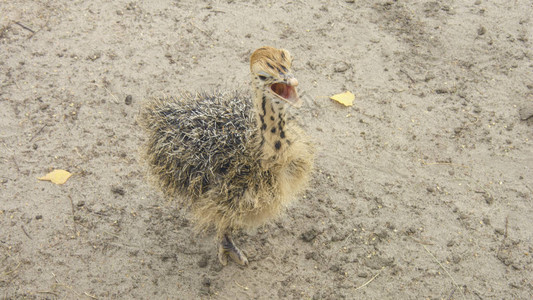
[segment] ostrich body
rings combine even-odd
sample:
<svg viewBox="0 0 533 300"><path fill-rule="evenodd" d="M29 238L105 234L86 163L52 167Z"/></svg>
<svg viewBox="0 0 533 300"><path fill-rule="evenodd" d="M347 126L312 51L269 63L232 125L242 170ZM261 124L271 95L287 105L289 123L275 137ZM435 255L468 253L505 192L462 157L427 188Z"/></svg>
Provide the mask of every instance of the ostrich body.
<svg viewBox="0 0 533 300"><path fill-rule="evenodd" d="M298 107L302 104L295 88L298 84L291 71L292 58L287 50L263 46L253 53L250 60L252 79L252 96L240 91L205 93L153 100L143 108L139 120L148 133L148 139L143 152L153 180L165 194L185 200L199 228L204 229L211 227L216 229L219 246L218 256L221 263L226 266L228 255L243 266L249 263L246 257L234 244L230 235L236 230L258 227L279 214L285 206L306 187L313 164L313 150L309 140L287 111L288 105Z"/></svg>

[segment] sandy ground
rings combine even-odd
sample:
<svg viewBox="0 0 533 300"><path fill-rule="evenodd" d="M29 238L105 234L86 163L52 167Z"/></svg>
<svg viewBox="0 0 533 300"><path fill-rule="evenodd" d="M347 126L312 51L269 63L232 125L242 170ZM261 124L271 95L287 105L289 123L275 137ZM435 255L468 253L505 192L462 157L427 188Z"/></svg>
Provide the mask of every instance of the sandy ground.
<svg viewBox="0 0 533 300"><path fill-rule="evenodd" d="M533 5L531 1L347 1L293 1L282 4L276 1L0 1L0 297L10 299L178 298L250 299L533 299L533 117L533 78L532 27ZM135 120L142 99L199 90L246 88L249 84L248 56L263 44L286 48L295 56L294 67L305 101L304 108L293 110L317 145L318 153L311 188L278 220L236 239L252 261L246 269L233 264L223 268L218 264L213 237L196 234L186 211L147 184L137 158L144 136ZM74 174L64 186L36 180L56 167ZM353 107L343 107L327 97L349 89L357 96Z"/></svg>

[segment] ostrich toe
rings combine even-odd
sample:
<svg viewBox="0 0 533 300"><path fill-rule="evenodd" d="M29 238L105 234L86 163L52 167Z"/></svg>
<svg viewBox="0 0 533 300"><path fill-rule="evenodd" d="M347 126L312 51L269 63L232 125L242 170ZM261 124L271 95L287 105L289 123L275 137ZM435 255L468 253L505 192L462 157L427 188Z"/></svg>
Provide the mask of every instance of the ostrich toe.
<svg viewBox="0 0 533 300"><path fill-rule="evenodd" d="M224 234L220 241L219 245L219 249L218 256L219 260L222 265L227 265L227 257L230 256L232 260L244 266L248 265L248 259L240 249L236 247L232 239L228 234Z"/></svg>

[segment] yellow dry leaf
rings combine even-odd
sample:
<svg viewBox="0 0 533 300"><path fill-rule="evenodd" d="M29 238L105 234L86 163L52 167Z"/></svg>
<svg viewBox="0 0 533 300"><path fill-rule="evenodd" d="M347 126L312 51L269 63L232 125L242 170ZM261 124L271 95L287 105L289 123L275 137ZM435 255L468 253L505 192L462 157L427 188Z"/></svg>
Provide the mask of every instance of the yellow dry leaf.
<svg viewBox="0 0 533 300"><path fill-rule="evenodd" d="M338 94L336 94L330 97L331 99L336 101L346 106L352 106L355 99L355 95L348 91L347 92Z"/></svg>
<svg viewBox="0 0 533 300"><path fill-rule="evenodd" d="M63 184L70 178L72 174L70 172L63 170L57 169L59 170L54 170L51 172L42 177L38 178L40 180L51 181L52 183L59 184Z"/></svg>

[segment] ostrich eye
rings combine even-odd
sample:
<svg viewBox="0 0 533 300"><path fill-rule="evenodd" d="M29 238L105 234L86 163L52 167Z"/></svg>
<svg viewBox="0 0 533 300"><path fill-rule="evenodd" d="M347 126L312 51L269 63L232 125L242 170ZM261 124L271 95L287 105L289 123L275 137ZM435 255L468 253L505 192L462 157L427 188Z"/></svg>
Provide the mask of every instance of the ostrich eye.
<svg viewBox="0 0 533 300"><path fill-rule="evenodd" d="M263 81L264 81L268 78L265 76L259 75L258 78Z"/></svg>

